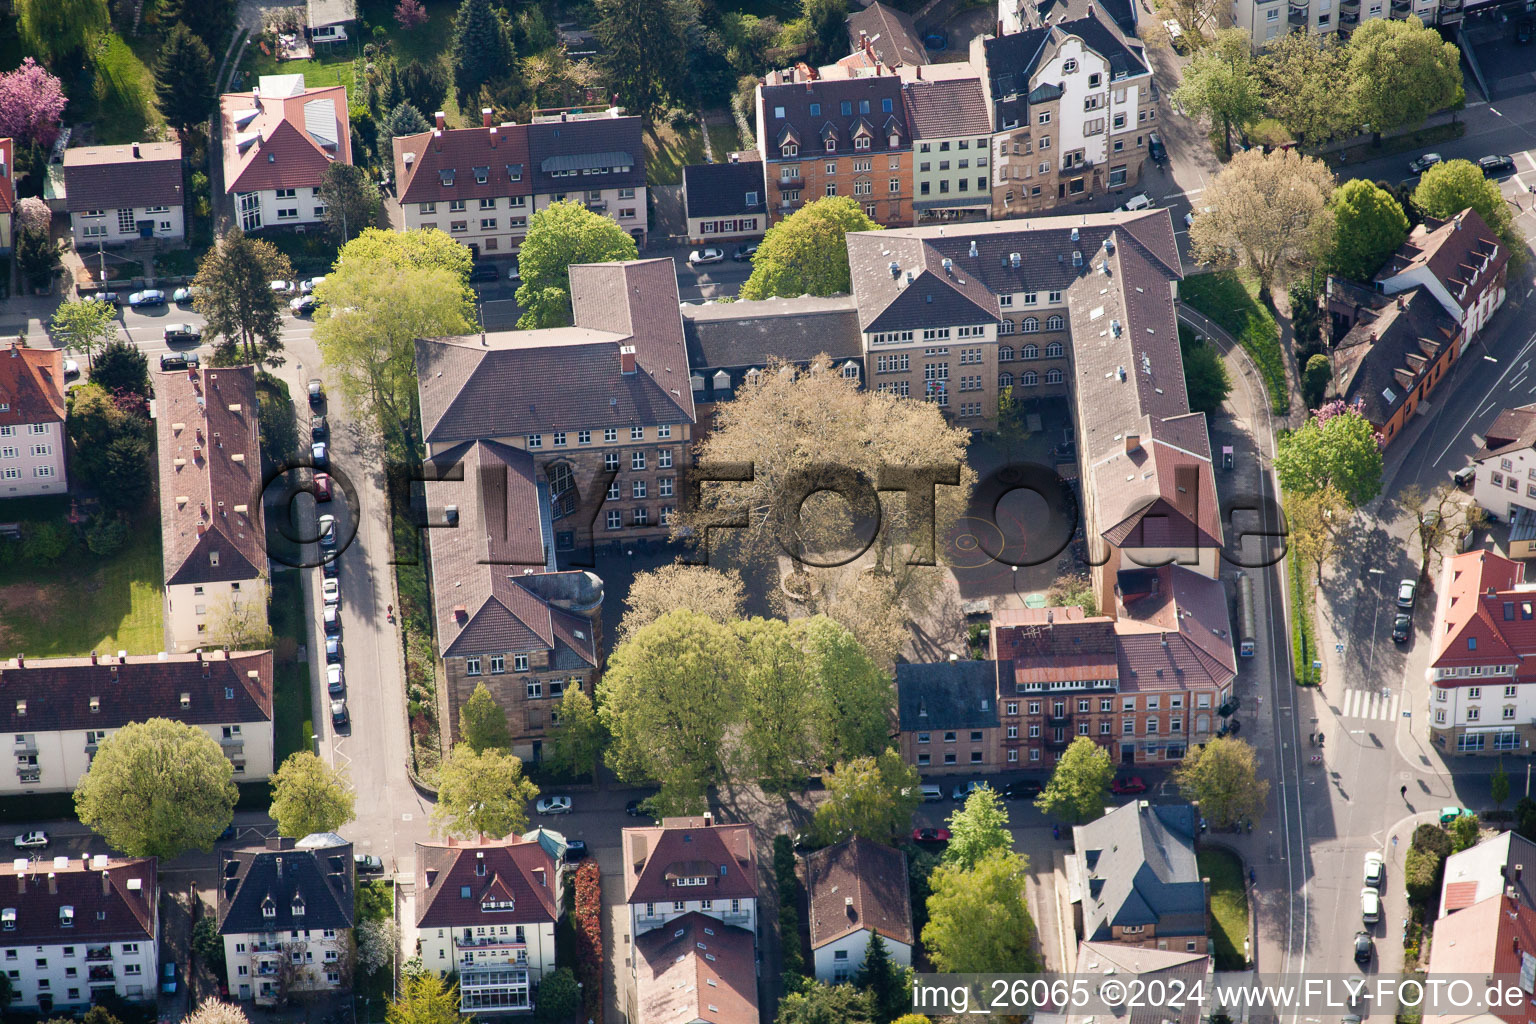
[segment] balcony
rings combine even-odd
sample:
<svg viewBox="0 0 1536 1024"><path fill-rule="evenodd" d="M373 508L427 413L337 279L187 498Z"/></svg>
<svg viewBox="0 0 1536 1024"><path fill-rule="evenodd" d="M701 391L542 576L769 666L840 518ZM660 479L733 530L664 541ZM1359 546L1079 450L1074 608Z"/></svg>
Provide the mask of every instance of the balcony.
<svg viewBox="0 0 1536 1024"><path fill-rule="evenodd" d="M38 747L35 739L17 740L13 747L13 753L19 756L26 755L36 755L38 752Z"/></svg>
<svg viewBox="0 0 1536 1024"><path fill-rule="evenodd" d="M97 965L89 968L89 972L88 977L91 982L106 981L115 981L115 973L113 967L109 965Z"/></svg>
<svg viewBox="0 0 1536 1024"><path fill-rule="evenodd" d="M588 201L584 204L589 211L602 213L606 211L608 207L607 201L598 200L600 201Z"/></svg>
<svg viewBox="0 0 1536 1024"><path fill-rule="evenodd" d="M39 767L25 766L21 766L17 768L18 779L22 783L38 783L41 779L41 771Z"/></svg>
<svg viewBox="0 0 1536 1024"><path fill-rule="evenodd" d="M1305 26L1309 24L1309 6L1305 3L1298 4L1293 1L1289 4L1288 23L1292 26Z"/></svg>
<svg viewBox="0 0 1536 1024"><path fill-rule="evenodd" d="M454 940L455 947L460 948L526 948L526 942L509 936L485 936L481 937L461 937Z"/></svg>
<svg viewBox="0 0 1536 1024"><path fill-rule="evenodd" d="M252 944L249 946L251 953L262 953L281 952L281 944L268 940L265 940Z"/></svg>
<svg viewBox="0 0 1536 1024"><path fill-rule="evenodd" d="M102 946L100 947L87 947L86 956L86 961L99 961L112 959L113 955L111 946Z"/></svg>
<svg viewBox="0 0 1536 1024"><path fill-rule="evenodd" d="M255 972L257 976L270 977L275 977L279 972L279 966L274 963L262 963L257 967Z"/></svg>

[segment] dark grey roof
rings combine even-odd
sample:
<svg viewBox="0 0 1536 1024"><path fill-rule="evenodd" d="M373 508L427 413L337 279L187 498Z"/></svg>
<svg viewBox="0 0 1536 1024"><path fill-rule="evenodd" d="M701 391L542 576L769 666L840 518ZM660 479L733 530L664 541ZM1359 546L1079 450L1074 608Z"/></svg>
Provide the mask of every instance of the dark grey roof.
<svg viewBox="0 0 1536 1024"><path fill-rule="evenodd" d="M835 155L854 153L854 134L866 123L872 133L870 149L858 152L891 152L890 137L893 130L897 137L896 151L911 148L911 134L906 118L900 79L893 75L852 79L823 79L805 83L764 85L762 91L764 143L771 143L770 159L778 159L779 146L787 135L794 135L801 147L801 155L793 159L816 160L827 154L821 142L828 127L835 133ZM786 113L782 119L775 114L781 106ZM843 113L844 102L849 104L849 113ZM883 109L888 100L891 110Z"/></svg>
<svg viewBox="0 0 1536 1024"><path fill-rule="evenodd" d="M860 49L861 35L867 37L870 47L882 63L889 67L928 64L926 49L910 15L876 1L862 10L848 16L847 20L850 49L856 51Z"/></svg>
<svg viewBox="0 0 1536 1024"><path fill-rule="evenodd" d="M1416 288L1384 302L1381 309L1362 311L1361 317L1336 348L1336 387L1350 403L1361 402L1363 415L1373 424L1384 425L1422 384L1444 347L1452 343L1461 329L1427 288Z"/></svg>
<svg viewBox="0 0 1536 1024"><path fill-rule="evenodd" d="M225 851L222 863L218 901L219 932L223 935L310 929L351 929L354 917L355 881L352 844L342 841L324 847L296 848L293 839L272 840L266 846Z"/></svg>
<svg viewBox="0 0 1536 1024"><path fill-rule="evenodd" d="M633 154L623 151L568 154L545 157L540 163L541 170L547 173L562 170L573 170L620 167L631 167L634 162Z"/></svg>
<svg viewBox="0 0 1536 1024"><path fill-rule="evenodd" d="M1113 927L1154 925L1158 936L1190 936L1206 934L1206 894L1195 857L1196 811L1190 804L1154 804L1139 800L1119 807L1094 822L1074 828L1074 842L1085 940L1108 940Z"/></svg>
<svg viewBox="0 0 1536 1024"><path fill-rule="evenodd" d="M1095 7L1090 4L1083 17L984 40L983 58L991 102L995 105L994 123L1001 125L1015 121L1025 124L1028 103L1052 99L1058 94L1037 98L1030 90L1030 83L1045 55L1068 36L1076 36L1109 64L1111 81L1148 74L1148 67L1139 44L1128 41L1117 29L1100 18Z"/></svg>
<svg viewBox="0 0 1536 1024"><path fill-rule="evenodd" d="M996 704L997 681L1000 676L1012 678L1012 666L1010 661L950 661L924 664L900 664L896 666L900 731L996 728L999 722Z"/></svg>
<svg viewBox="0 0 1536 1024"><path fill-rule="evenodd" d="M766 213L764 165L759 161L691 165L684 169L684 194L688 218L741 216ZM749 194L755 201L748 204Z"/></svg>
<svg viewBox="0 0 1536 1024"><path fill-rule="evenodd" d="M596 188L643 187L645 183L645 158L639 117L612 117L604 116L563 121L540 121L529 125L527 131L529 163L532 169L533 191L539 193L575 191ZM550 172L561 169L579 169L584 166L626 166L630 168L627 173L611 173L599 176L554 177ZM591 163L603 159L608 163Z"/></svg>
<svg viewBox="0 0 1536 1024"><path fill-rule="evenodd" d="M1485 431L1483 444L1473 456L1474 461L1480 462L1492 457L1536 447L1536 404L1503 409Z"/></svg>
<svg viewBox="0 0 1536 1024"><path fill-rule="evenodd" d="M1137 34L1138 23L1134 4L1129 0L1016 0L1021 24L1027 27L1037 27L1053 22L1074 21L1087 16L1090 10L1101 10L1109 16L1123 35L1133 36Z"/></svg>
<svg viewBox="0 0 1536 1024"><path fill-rule="evenodd" d="M859 367L859 380L864 380L861 336L852 296L821 298L807 296L798 298L682 306L685 341L695 400L701 402L727 401L744 382L748 371L765 367L773 357L804 366L823 353L831 358L836 369L852 361ZM717 373L725 372L730 380L716 387Z"/></svg>

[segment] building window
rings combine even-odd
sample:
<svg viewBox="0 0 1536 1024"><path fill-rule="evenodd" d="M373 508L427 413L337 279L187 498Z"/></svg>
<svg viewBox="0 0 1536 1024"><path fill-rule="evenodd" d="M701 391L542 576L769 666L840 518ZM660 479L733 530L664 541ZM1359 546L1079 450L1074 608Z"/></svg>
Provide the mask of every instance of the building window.
<svg viewBox="0 0 1536 1024"><path fill-rule="evenodd" d="M502 655L495 655L489 657L489 668L492 675L505 673L505 657Z"/></svg>
<svg viewBox="0 0 1536 1024"><path fill-rule="evenodd" d="M466 675L477 676L481 674L481 658L477 656L466 657L465 665Z"/></svg>
<svg viewBox="0 0 1536 1024"><path fill-rule="evenodd" d="M621 512L614 510L606 512L606 528L610 530L620 529L622 526L622 517Z"/></svg>
<svg viewBox="0 0 1536 1024"><path fill-rule="evenodd" d="M619 468L619 452L607 452L604 456L604 465L606 470L611 471L617 471Z"/></svg>
<svg viewBox="0 0 1536 1024"><path fill-rule="evenodd" d="M673 452L669 449L663 449L658 452L658 467L664 469L672 468L673 462Z"/></svg>
<svg viewBox="0 0 1536 1024"><path fill-rule="evenodd" d="M529 450L542 448L542 435L536 434L526 435L526 445Z"/></svg>

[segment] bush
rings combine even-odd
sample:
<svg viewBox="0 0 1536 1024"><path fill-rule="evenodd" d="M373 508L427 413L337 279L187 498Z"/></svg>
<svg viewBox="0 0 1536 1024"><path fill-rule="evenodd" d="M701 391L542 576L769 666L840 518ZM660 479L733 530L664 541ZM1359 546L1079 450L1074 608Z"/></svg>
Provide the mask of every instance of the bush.
<svg viewBox="0 0 1536 1024"><path fill-rule="evenodd" d="M542 1024L563 1024L572 1018L581 1002L581 993L572 970L568 968L559 968L546 977L538 986L534 1019Z"/></svg>
<svg viewBox="0 0 1536 1024"><path fill-rule="evenodd" d="M798 981L805 968L803 952L799 938L798 900L799 890L796 874L796 859L790 838L786 835L775 835L773 859L779 906L778 912L782 960L782 972L786 986Z"/></svg>
<svg viewBox="0 0 1536 1024"><path fill-rule="evenodd" d="M1437 892L1441 866L1443 862L1441 856L1433 851L1419 848L1411 848L1407 854L1404 872L1406 892L1410 901L1425 902Z"/></svg>
<svg viewBox="0 0 1536 1024"><path fill-rule="evenodd" d="M1426 823L1417 827L1411 841L1410 848L1435 852L1442 859L1450 855L1453 848L1453 841L1451 836L1440 824Z"/></svg>
<svg viewBox="0 0 1536 1024"><path fill-rule="evenodd" d="M215 918L205 913L193 926L191 944L193 952L209 966L222 973L225 967L225 953L223 941L218 932Z"/></svg>
<svg viewBox="0 0 1536 1024"><path fill-rule="evenodd" d="M1326 389L1332 378L1332 367L1328 356L1320 353L1312 355L1306 362L1302 383L1303 396L1308 409L1315 409L1321 406L1326 395Z"/></svg>
<svg viewBox="0 0 1536 1024"><path fill-rule="evenodd" d="M129 532L128 521L120 514L104 513L95 520L86 535L86 544L91 553L102 558L110 557L118 552L126 542Z"/></svg>
<svg viewBox="0 0 1536 1024"><path fill-rule="evenodd" d="M69 532L64 524L51 521L44 521L32 525L26 528L22 544L23 557L36 564L48 564L54 562L64 554L69 545Z"/></svg>
<svg viewBox="0 0 1536 1024"><path fill-rule="evenodd" d="M600 871L595 861L589 860L583 862L576 872L573 910L577 945L576 975L582 989L583 1015L595 1024L602 1024L604 1016L603 977L604 966L601 927L601 904Z"/></svg>

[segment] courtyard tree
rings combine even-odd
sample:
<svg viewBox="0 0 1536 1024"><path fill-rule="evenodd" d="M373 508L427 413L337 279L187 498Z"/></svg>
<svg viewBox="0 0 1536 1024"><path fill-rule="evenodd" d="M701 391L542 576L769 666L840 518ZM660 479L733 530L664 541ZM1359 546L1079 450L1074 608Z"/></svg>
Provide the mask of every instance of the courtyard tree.
<svg viewBox="0 0 1536 1024"><path fill-rule="evenodd" d="M777 619L754 618L736 623L741 733L735 776L756 779L769 793L787 793L803 787L808 774L818 766L815 737L809 725L814 713L817 681L811 676L815 666L790 623Z"/></svg>
<svg viewBox="0 0 1536 1024"><path fill-rule="evenodd" d="M810 671L815 682L811 720L806 724L813 734L819 764L879 754L887 748L890 736L889 713L897 701L891 675L878 666L855 636L841 624L822 614L794 620L792 631L810 663Z"/></svg>
<svg viewBox="0 0 1536 1024"><path fill-rule="evenodd" d="M1089 821L1102 815L1106 796L1114 774L1114 768L1107 751L1088 737L1078 736L1068 747L1059 760L1042 792L1035 800L1035 806L1044 814L1077 822Z"/></svg>
<svg viewBox="0 0 1536 1024"><path fill-rule="evenodd" d="M1232 389L1231 379L1220 352L1208 342L1191 338L1186 342L1186 331L1181 324L1180 333L1182 360L1189 406L1192 412L1203 412L1210 416L1219 411Z"/></svg>
<svg viewBox="0 0 1536 1024"><path fill-rule="evenodd" d="M919 786L921 781L916 769L907 764L895 749L888 749L877 755L860 757L838 763L823 777L826 799L816 807L812 830L825 843L843 836L857 836L883 843L890 842L906 830L921 800Z"/></svg>
<svg viewBox="0 0 1536 1024"><path fill-rule="evenodd" d="M421 111L408 101L401 101L381 117L379 129L381 137L392 139L426 132L431 129L431 125Z"/></svg>
<svg viewBox="0 0 1536 1024"><path fill-rule="evenodd" d="M648 624L674 610L690 610L721 624L733 622L741 616L745 601L743 584L738 570L679 563L636 573L625 599L625 611L616 631L616 638L620 643Z"/></svg>
<svg viewBox="0 0 1536 1024"><path fill-rule="evenodd" d="M88 368L94 369L96 353L118 337L118 325L116 309L109 303L66 300L55 309L51 319L50 334L55 338L63 341L66 350L84 356L87 360Z"/></svg>
<svg viewBox="0 0 1536 1024"><path fill-rule="evenodd" d="M538 796L539 788L523 775L521 759L497 749L476 751L461 743L453 748L440 769L438 800L432 815L433 822L439 832L445 835L471 838L480 835L500 837L525 830L527 823L527 803Z"/></svg>
<svg viewBox="0 0 1536 1024"><path fill-rule="evenodd" d="M478 752L491 749L507 752L511 750L512 738L505 709L496 701L483 680L477 683L470 697L460 708L459 717L460 742Z"/></svg>
<svg viewBox="0 0 1536 1024"><path fill-rule="evenodd" d="M936 970L949 973L1028 972L1036 968L1033 944L1035 928L1027 906L1027 861L1023 856L1004 849L992 849L971 867L946 863L935 869L930 881L932 892L927 901L928 919L920 937Z"/></svg>
<svg viewBox="0 0 1536 1024"><path fill-rule="evenodd" d="M1156 6L1163 15L1170 16L1178 25L1185 39L1198 46L1205 40L1207 26L1217 26L1219 15L1227 9L1221 0L1159 0Z"/></svg>
<svg viewBox="0 0 1536 1024"><path fill-rule="evenodd" d="M183 23L175 23L162 42L156 64L155 87L157 104L167 123L185 138L188 129L206 124L217 103L217 91L214 79L215 69L208 46Z"/></svg>
<svg viewBox="0 0 1536 1024"><path fill-rule="evenodd" d="M1331 199L1333 214L1332 268L1340 275L1354 281L1370 281L1385 261L1408 238L1409 226L1407 217L1394 197L1368 180L1353 179L1337 187Z"/></svg>
<svg viewBox="0 0 1536 1024"><path fill-rule="evenodd" d="M1464 101L1459 48L1413 16L1403 19L1370 18L1350 34L1348 73L1344 81L1345 92L1359 122L1370 126L1376 145L1381 145L1382 133L1419 125L1431 114Z"/></svg>
<svg viewBox="0 0 1536 1024"><path fill-rule="evenodd" d="M1200 50L1184 69L1183 82L1174 94L1177 102L1188 114L1209 119L1215 127L1222 131L1226 156L1231 156L1234 130L1241 132L1263 115L1263 102L1249 34L1239 27L1219 31L1212 42Z"/></svg>
<svg viewBox="0 0 1536 1024"><path fill-rule="evenodd" d="M327 765L311 751L301 750L289 756L271 779L272 801L268 814L276 822L279 835L298 838L317 833L334 833L355 818L356 795L343 770Z"/></svg>
<svg viewBox="0 0 1536 1024"><path fill-rule="evenodd" d="M127 391L109 393L99 384L93 381L72 389L70 413L66 421L66 428L72 447L73 469L91 482L109 508L137 511L153 489L153 477L150 461L154 451L153 426L149 418L147 402L142 395Z"/></svg>
<svg viewBox="0 0 1536 1024"><path fill-rule="evenodd" d="M1351 104L1339 102L1339 92L1348 86L1348 49L1331 32L1320 36L1304 31L1286 32L1267 43L1257 62L1265 108L1298 143L1315 145L1352 134L1357 123Z"/></svg>
<svg viewBox="0 0 1536 1024"><path fill-rule="evenodd" d="M1486 511L1474 501L1467 500L1459 488L1447 482L1429 489L1413 483L1398 493L1397 503L1402 510L1413 517L1415 535L1419 543L1422 571L1428 571L1434 558L1443 554L1442 545L1448 539L1458 539L1471 531L1486 527L1489 521Z"/></svg>
<svg viewBox="0 0 1536 1024"><path fill-rule="evenodd" d="M968 795L963 806L952 814L949 820L951 839L944 853L943 863L971 870L995 850L1011 850L1013 838L1008 830L1008 815L997 792L990 785L982 785Z"/></svg>
<svg viewBox="0 0 1536 1024"><path fill-rule="evenodd" d="M635 240L611 218L591 211L580 203L560 201L540 210L530 218L527 233L519 249L519 270L523 280L516 293L517 304L525 311L517 321L519 330L570 325L572 321L570 294L569 266L579 264L634 260L638 254Z"/></svg>
<svg viewBox="0 0 1536 1024"><path fill-rule="evenodd" d="M472 109L483 85L506 74L514 61L510 27L501 13L487 0L462 0L456 15L449 57L454 86L461 109Z"/></svg>
<svg viewBox="0 0 1536 1024"><path fill-rule="evenodd" d="M271 289L271 281L292 279L291 262L270 242L250 237L236 228L222 237L202 258L195 280L194 309L206 319L205 334L216 337L215 356L221 364L252 363L258 366L282 366L282 316L285 306L282 296Z"/></svg>
<svg viewBox="0 0 1536 1024"><path fill-rule="evenodd" d="M102 836L111 847L131 857L156 857L168 861L190 850L211 851L215 840L231 822L238 791L232 779L233 766L216 741L197 726L160 718L126 724L101 741L95 756L74 792L75 811L81 822Z"/></svg>
<svg viewBox="0 0 1536 1024"><path fill-rule="evenodd" d="M755 300L776 297L798 297L805 294L827 296L852 292L851 275L845 239L849 232L878 230L882 227L869 218L853 197L841 196L814 200L770 228L764 236L752 261L752 274L740 289L740 299Z"/></svg>
<svg viewBox="0 0 1536 1024"><path fill-rule="evenodd" d="M1349 505L1358 508L1380 493L1383 468L1382 437L1362 414L1358 405L1350 406L1339 399L1316 410L1303 426L1282 438L1277 449L1274 468L1284 491L1315 492L1332 485Z"/></svg>
<svg viewBox="0 0 1536 1024"><path fill-rule="evenodd" d="M1302 377L1302 392L1307 408L1317 408L1322 404L1333 377L1332 364L1328 355L1321 353L1314 353L1306 361Z"/></svg>
<svg viewBox="0 0 1536 1024"><path fill-rule="evenodd" d="M571 967L561 967L548 974L538 986L534 1020L540 1024L565 1024L570 1021L581 1005L582 992Z"/></svg>
<svg viewBox="0 0 1536 1024"><path fill-rule="evenodd" d="M399 995L385 1008L386 1024L457 1024L461 1021L459 992L457 983L449 983L431 971L408 972L402 979Z"/></svg>
<svg viewBox="0 0 1536 1024"><path fill-rule="evenodd" d="M602 46L600 66L611 89L628 110L649 120L667 96L681 96L686 90L684 71L688 54L684 34L690 19L685 0L596 0L593 32Z"/></svg>
<svg viewBox="0 0 1536 1024"><path fill-rule="evenodd" d="M550 733L551 752L547 760L555 768L573 776L583 775L594 772L608 739L590 697L582 689L571 687L565 690L559 705L559 720Z"/></svg>
<svg viewBox="0 0 1536 1024"><path fill-rule="evenodd" d="M1494 773L1490 778L1490 797L1494 802L1495 808L1501 809L1504 802L1508 800L1511 790L1511 782L1510 777L1503 767L1501 758Z"/></svg>
<svg viewBox="0 0 1536 1024"><path fill-rule="evenodd" d="M1174 775L1185 798L1199 804L1200 812L1215 828L1225 828L1246 819L1255 820L1263 815L1270 783L1259 776L1257 758L1254 748L1245 741L1232 737L1216 737L1189 752Z"/></svg>
<svg viewBox="0 0 1536 1024"><path fill-rule="evenodd" d="M1332 232L1328 201L1334 190L1333 176L1321 161L1286 149L1267 154L1256 149L1238 153L1201 196L1206 208L1189 229L1193 257L1202 264L1237 262L1257 276L1261 292L1268 294L1273 285L1285 282L1294 263L1325 251Z"/></svg>
<svg viewBox="0 0 1536 1024"><path fill-rule="evenodd" d="M885 1024L900 1017L912 1004L911 969L902 967L896 963L885 940L878 932L873 932L867 945L864 959L853 978L853 985L868 997L872 1021L876 1024Z"/></svg>
<svg viewBox="0 0 1536 1024"><path fill-rule="evenodd" d="M325 169L319 189L319 194L325 208L324 218L326 223L343 244L367 227L375 227L382 201L378 187L365 168L335 160Z"/></svg>
<svg viewBox="0 0 1536 1024"><path fill-rule="evenodd" d="M208 607L206 638L214 644L236 651L271 649L274 645L274 634L267 619L265 603L261 601L241 600L240 592L230 592L216 598Z"/></svg>
<svg viewBox="0 0 1536 1024"><path fill-rule="evenodd" d="M181 1024L250 1024L249 1019L243 1009L237 1005L221 1001L214 997L208 997L194 1010L182 1020ZM223 957L222 948L219 955Z"/></svg>
<svg viewBox="0 0 1536 1024"><path fill-rule="evenodd" d="M850 985L834 985L802 977L793 991L788 992L780 1002L773 1024L871 1024L869 1001L865 993Z"/></svg>
<svg viewBox="0 0 1536 1024"><path fill-rule="evenodd" d="M136 394L147 401L151 396L147 355L132 344L117 338L109 342L95 354L91 364L91 381L110 393L122 390Z"/></svg>

